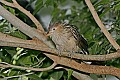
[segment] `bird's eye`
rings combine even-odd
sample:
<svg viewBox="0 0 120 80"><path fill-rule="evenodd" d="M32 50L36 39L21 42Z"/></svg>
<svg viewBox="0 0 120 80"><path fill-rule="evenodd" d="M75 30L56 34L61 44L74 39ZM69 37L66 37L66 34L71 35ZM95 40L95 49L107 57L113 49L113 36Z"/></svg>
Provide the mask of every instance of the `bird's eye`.
<svg viewBox="0 0 120 80"><path fill-rule="evenodd" d="M55 30L55 28L52 29Z"/></svg>

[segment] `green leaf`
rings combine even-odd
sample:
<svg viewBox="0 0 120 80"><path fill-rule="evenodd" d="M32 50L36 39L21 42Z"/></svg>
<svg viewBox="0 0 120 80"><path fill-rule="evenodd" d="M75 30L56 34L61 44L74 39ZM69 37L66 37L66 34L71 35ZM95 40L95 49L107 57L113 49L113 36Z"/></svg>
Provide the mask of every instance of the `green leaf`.
<svg viewBox="0 0 120 80"><path fill-rule="evenodd" d="M37 76L39 75L34 74L26 76L32 80L44 80L41 78Z"/></svg>
<svg viewBox="0 0 120 80"><path fill-rule="evenodd" d="M24 76L22 76L17 79L19 80L28 80L28 77Z"/></svg>
<svg viewBox="0 0 120 80"><path fill-rule="evenodd" d="M13 69L14 70L10 70L8 76L13 76L18 74L18 71L17 71Z"/></svg>
<svg viewBox="0 0 120 80"><path fill-rule="evenodd" d="M101 0L100 3L99 1L97 5L105 4L109 4L110 2L110 0Z"/></svg>
<svg viewBox="0 0 120 80"><path fill-rule="evenodd" d="M14 56L16 53L16 51L14 50L6 49L7 52L12 56Z"/></svg>
<svg viewBox="0 0 120 80"><path fill-rule="evenodd" d="M120 39L117 39L117 42L120 46Z"/></svg>
<svg viewBox="0 0 120 80"><path fill-rule="evenodd" d="M37 0L35 4L35 11L34 9L33 15L35 15L43 6L43 0Z"/></svg>
<svg viewBox="0 0 120 80"><path fill-rule="evenodd" d="M103 13L98 16L100 17L104 17L105 14L111 10L111 9L112 8L109 7L105 8L104 12L101 12Z"/></svg>
<svg viewBox="0 0 120 80"><path fill-rule="evenodd" d="M120 3L119 3L115 5L114 8L114 9L119 10L120 10Z"/></svg>
<svg viewBox="0 0 120 80"><path fill-rule="evenodd" d="M63 71L56 71L54 72L49 76L56 80L60 80L60 79L63 75Z"/></svg>
<svg viewBox="0 0 120 80"><path fill-rule="evenodd" d="M31 56L26 56L28 57L24 56L17 61L17 62L22 65L28 65L33 64L31 61Z"/></svg>
<svg viewBox="0 0 120 80"><path fill-rule="evenodd" d="M56 80L53 78L51 76L49 80Z"/></svg>
<svg viewBox="0 0 120 80"><path fill-rule="evenodd" d="M15 9L14 9L10 7L8 8L11 13L15 15Z"/></svg>
<svg viewBox="0 0 120 80"><path fill-rule="evenodd" d="M55 0L44 0L47 1L43 3L48 7L49 6L54 6Z"/></svg>
<svg viewBox="0 0 120 80"><path fill-rule="evenodd" d="M24 33L23 33L19 31L15 31L11 33L12 36L17 37L23 39L25 39L26 41L27 37Z"/></svg>
<svg viewBox="0 0 120 80"><path fill-rule="evenodd" d="M72 69L68 69L68 76L67 80L69 80L73 72L73 70Z"/></svg>

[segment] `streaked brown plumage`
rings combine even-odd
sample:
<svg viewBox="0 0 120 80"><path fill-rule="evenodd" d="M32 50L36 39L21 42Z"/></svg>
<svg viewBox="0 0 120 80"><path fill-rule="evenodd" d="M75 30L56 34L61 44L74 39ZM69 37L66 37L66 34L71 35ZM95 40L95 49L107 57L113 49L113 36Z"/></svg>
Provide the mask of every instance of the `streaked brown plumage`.
<svg viewBox="0 0 120 80"><path fill-rule="evenodd" d="M83 54L87 54L88 52L88 46L87 42L80 34L77 30L77 28L71 25L66 24L64 23L65 24L61 23L55 23L51 26L49 26L48 30L48 34L46 35L49 35L52 39L56 46L56 47L59 51L59 53L66 51L72 53L77 53L82 52Z"/></svg>

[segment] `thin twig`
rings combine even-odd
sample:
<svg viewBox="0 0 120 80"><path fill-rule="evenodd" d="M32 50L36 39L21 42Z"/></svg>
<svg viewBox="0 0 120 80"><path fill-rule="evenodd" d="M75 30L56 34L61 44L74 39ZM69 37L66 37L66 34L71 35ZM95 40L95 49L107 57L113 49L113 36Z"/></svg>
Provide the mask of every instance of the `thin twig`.
<svg viewBox="0 0 120 80"><path fill-rule="evenodd" d="M13 3L8 2L4 0L0 0L0 2L6 5L13 7L15 7L13 4Z"/></svg>
<svg viewBox="0 0 120 80"><path fill-rule="evenodd" d="M0 67L9 68L15 68L20 69L27 70L40 71L45 71L53 69L57 64L55 62L50 66L46 68L36 68L28 67L24 67L20 66L12 65L8 63L7 64L2 62L1 64L0 62Z"/></svg>
<svg viewBox="0 0 120 80"><path fill-rule="evenodd" d="M95 10L95 9L92 4L90 0L85 0L86 3L88 7L91 12L91 13L93 16L93 17L98 25L101 29L102 31L109 41L113 46L116 50L120 49L120 47L112 37L105 27L104 26L97 13Z"/></svg>
<svg viewBox="0 0 120 80"><path fill-rule="evenodd" d="M35 73L32 72L30 73L19 75L14 76L4 77L3 80L11 79L12 78L17 78L18 77L27 76Z"/></svg>

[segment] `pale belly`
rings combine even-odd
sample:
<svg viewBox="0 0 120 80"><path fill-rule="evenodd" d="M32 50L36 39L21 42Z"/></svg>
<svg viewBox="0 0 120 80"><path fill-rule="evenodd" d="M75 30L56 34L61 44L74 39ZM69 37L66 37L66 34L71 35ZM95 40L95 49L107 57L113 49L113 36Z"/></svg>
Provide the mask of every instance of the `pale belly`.
<svg viewBox="0 0 120 80"><path fill-rule="evenodd" d="M55 43L57 47L55 47L59 50L63 51L64 53L64 51L71 52L72 53L77 52L81 49L77 46L76 41L74 37L69 37L69 39L67 35L66 37L64 36L65 37L61 36L63 37L53 38L52 39L54 43Z"/></svg>

